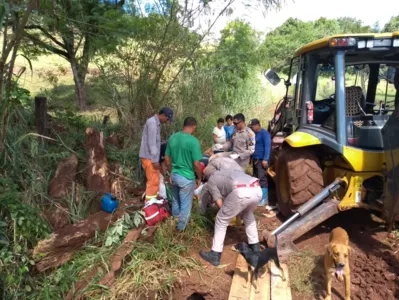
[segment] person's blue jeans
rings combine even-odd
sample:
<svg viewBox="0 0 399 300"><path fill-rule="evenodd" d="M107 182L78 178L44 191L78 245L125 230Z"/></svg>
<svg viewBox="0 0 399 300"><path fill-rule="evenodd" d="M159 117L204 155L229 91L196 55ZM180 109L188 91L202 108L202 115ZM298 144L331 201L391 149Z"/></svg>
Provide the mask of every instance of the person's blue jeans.
<svg viewBox="0 0 399 300"><path fill-rule="evenodd" d="M195 185L195 180L190 180L178 174L172 173L172 214L174 217L178 217L177 230L180 231L184 230L189 220L192 206L193 196Z"/></svg>

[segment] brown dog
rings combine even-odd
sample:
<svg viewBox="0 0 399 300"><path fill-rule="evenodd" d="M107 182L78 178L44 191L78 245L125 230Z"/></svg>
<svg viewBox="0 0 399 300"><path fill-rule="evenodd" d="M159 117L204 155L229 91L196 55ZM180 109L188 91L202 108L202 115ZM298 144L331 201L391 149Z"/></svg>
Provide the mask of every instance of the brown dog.
<svg viewBox="0 0 399 300"><path fill-rule="evenodd" d="M331 300L331 287L333 276L336 275L337 279L341 281L345 279L345 300L350 300L350 274L349 255L350 251L349 242L349 237L347 233L343 228L337 227L331 231L329 240L329 244L326 246L327 250L325 255L324 264L326 276L326 283L327 295L324 300Z"/></svg>

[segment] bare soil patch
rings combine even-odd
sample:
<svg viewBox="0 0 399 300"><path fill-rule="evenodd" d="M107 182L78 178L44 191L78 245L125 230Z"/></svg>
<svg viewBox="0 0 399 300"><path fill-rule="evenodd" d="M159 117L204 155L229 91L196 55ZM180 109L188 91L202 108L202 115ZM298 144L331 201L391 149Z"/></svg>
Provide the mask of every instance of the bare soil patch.
<svg viewBox="0 0 399 300"><path fill-rule="evenodd" d="M302 293L292 289L293 300L323 299L325 295L323 258L330 231L337 226L343 227L348 233L350 238L350 244L353 250L350 257L352 282L351 291L353 300L377 300L381 299L388 300L399 299L399 250L399 240L397 235L388 235L382 223L369 212L361 209L354 209L347 212L343 212L326 221L296 241L299 251L311 251L314 258L313 267L307 279L311 282L312 289L311 293ZM201 262L206 269L202 272L193 272L184 277L176 284L173 299L180 300L185 300L195 293L202 295L206 299L228 299L237 254L229 249L234 244L241 241L246 241L245 231L243 227L228 227L224 250L221 261L222 267L216 268L202 261L198 254L200 248L192 251L192 257ZM259 221L259 231L266 229L271 230L277 227L281 222L278 218L267 219L262 217L263 209L258 209L256 215ZM344 282L333 281L333 299L344 299ZM211 244L212 232L209 232L209 242Z"/></svg>

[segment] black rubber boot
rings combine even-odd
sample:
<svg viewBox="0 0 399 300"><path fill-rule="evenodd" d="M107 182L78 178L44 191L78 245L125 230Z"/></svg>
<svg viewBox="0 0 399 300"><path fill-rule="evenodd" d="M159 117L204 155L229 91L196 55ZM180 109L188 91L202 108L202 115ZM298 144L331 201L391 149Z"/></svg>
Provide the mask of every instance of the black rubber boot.
<svg viewBox="0 0 399 300"><path fill-rule="evenodd" d="M258 243L254 244L249 244L249 246L253 252L260 252L262 251L260 247L260 244Z"/></svg>
<svg viewBox="0 0 399 300"><path fill-rule="evenodd" d="M220 262L221 252L217 252L210 250L212 251L207 252L203 251L200 251L200 254L201 258L215 266L219 266L220 264Z"/></svg>

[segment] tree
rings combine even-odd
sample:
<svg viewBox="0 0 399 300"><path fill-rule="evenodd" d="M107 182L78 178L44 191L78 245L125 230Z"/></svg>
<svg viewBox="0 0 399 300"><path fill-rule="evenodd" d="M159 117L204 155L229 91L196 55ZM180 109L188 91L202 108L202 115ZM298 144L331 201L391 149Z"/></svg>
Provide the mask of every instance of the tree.
<svg viewBox="0 0 399 300"><path fill-rule="evenodd" d="M399 15L391 17L391 18L388 23L386 23L383 29L384 32L392 32L399 31Z"/></svg>
<svg viewBox="0 0 399 300"><path fill-rule="evenodd" d="M328 19L323 17L317 20L313 23L314 27L314 34L316 38L322 38L324 37L333 35L341 32L341 29L338 21L333 19Z"/></svg>
<svg viewBox="0 0 399 300"><path fill-rule="evenodd" d="M287 73L289 68L290 61L294 54L295 50L303 45L312 41L318 38L320 34L317 31L314 26L314 22L305 22L297 19L289 18L288 20L267 35L263 44L262 48L265 64L270 66L277 71Z"/></svg>
<svg viewBox="0 0 399 300"><path fill-rule="evenodd" d="M116 33L117 26L120 25L119 20L122 13L120 8L124 3L124 1L118 2L111 1L89 0L82 1L78 0L58 0L52 1L49 0L40 2L40 8L25 27L27 42L24 50L28 52L50 53L58 55L67 60L70 64L75 85L75 96L77 105L80 110L87 110L87 103L85 87L85 81L90 60L97 53L99 49L108 49L116 45L117 38L121 30Z"/></svg>
<svg viewBox="0 0 399 300"><path fill-rule="evenodd" d="M362 25L362 21L358 19L349 17L342 17L337 19L337 22L340 28L342 34L343 33L364 33L371 32L372 30L371 26L366 26Z"/></svg>
<svg viewBox="0 0 399 300"><path fill-rule="evenodd" d="M267 34L266 38L262 47L264 55L265 64L271 66L276 70L286 73L288 72L290 61L293 56L295 51L302 46L313 41L324 37L342 33L361 33L373 31L371 27L367 26L363 26L361 21L355 18L343 17L344 18L332 19L320 18L313 22L306 22L296 19L290 18L282 25Z"/></svg>
<svg viewBox="0 0 399 300"><path fill-rule="evenodd" d="M254 30L249 24L239 20L235 20L227 24L225 28L221 32L221 37L220 42L213 56L212 56L215 67L223 71L225 76L225 80L229 83L235 85L237 80L244 80L248 77L251 70L260 63L259 54L259 33Z"/></svg>
<svg viewBox="0 0 399 300"><path fill-rule="evenodd" d="M0 113L1 117L0 130L0 151L2 151L4 147L4 140L7 128L8 128L8 121L10 101L10 96L12 89L16 86L13 76L14 65L20 45L22 39L24 35L24 28L33 9L36 8L37 1L33 0L27 1L9 2L4 0L0 0L0 29L2 29L2 43L0 59Z"/></svg>

